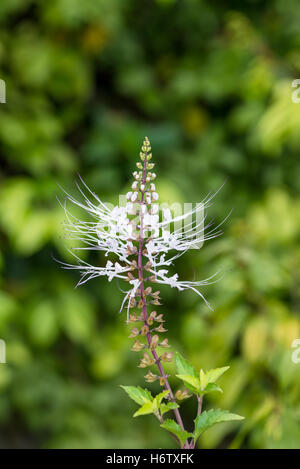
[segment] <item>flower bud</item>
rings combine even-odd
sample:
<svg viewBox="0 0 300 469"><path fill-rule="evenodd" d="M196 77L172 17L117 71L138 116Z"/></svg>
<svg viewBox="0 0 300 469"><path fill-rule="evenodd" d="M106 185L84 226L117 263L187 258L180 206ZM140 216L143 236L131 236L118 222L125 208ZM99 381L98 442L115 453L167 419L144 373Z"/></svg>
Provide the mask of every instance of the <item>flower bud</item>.
<svg viewBox="0 0 300 469"><path fill-rule="evenodd" d="M143 167L141 163L139 162L137 162L136 165L138 169L143 169Z"/></svg>
<svg viewBox="0 0 300 469"><path fill-rule="evenodd" d="M158 378L158 376L154 374L149 370L147 374L145 376L145 380L150 383L156 381Z"/></svg>
<svg viewBox="0 0 300 469"><path fill-rule="evenodd" d="M158 322L165 322L163 318L163 314L159 314L161 315L156 316L155 320Z"/></svg>
<svg viewBox="0 0 300 469"><path fill-rule="evenodd" d="M131 330L131 335L130 333L129 338L133 338L139 335L140 333L140 331L136 328L138 327L133 327Z"/></svg>
<svg viewBox="0 0 300 469"><path fill-rule="evenodd" d="M147 163L147 169L150 170L154 168L154 163Z"/></svg>
<svg viewBox="0 0 300 469"><path fill-rule="evenodd" d="M140 189L143 193L145 189L145 184L141 184L140 187Z"/></svg>
<svg viewBox="0 0 300 469"><path fill-rule="evenodd" d="M127 193L126 196L127 200L130 200L132 196L132 192L131 191Z"/></svg>
<svg viewBox="0 0 300 469"><path fill-rule="evenodd" d="M162 377L160 379L160 384L161 386L165 386L165 379L166 378Z"/></svg>
<svg viewBox="0 0 300 469"><path fill-rule="evenodd" d="M138 199L138 192L133 192L133 193L130 200L131 200L132 204L133 203Z"/></svg>
<svg viewBox="0 0 300 469"><path fill-rule="evenodd" d="M137 190L138 188L138 181L134 181L131 187L132 187L133 190Z"/></svg>
<svg viewBox="0 0 300 469"><path fill-rule="evenodd" d="M129 322L133 322L137 321L137 318L135 314L133 313L134 314L129 314Z"/></svg>
<svg viewBox="0 0 300 469"><path fill-rule="evenodd" d="M159 337L158 335L154 335L152 338L150 345L150 349L155 349L159 341Z"/></svg>
<svg viewBox="0 0 300 469"><path fill-rule="evenodd" d="M153 183L150 184L150 189L151 191L155 191L155 184Z"/></svg>
<svg viewBox="0 0 300 469"><path fill-rule="evenodd" d="M155 299L150 302L154 305L161 305L161 304L158 299Z"/></svg>
<svg viewBox="0 0 300 469"><path fill-rule="evenodd" d="M144 355L142 359L141 360L140 364L138 366L141 368L145 368L145 367L153 365L155 362L153 358L151 357L146 353L144 353Z"/></svg>
<svg viewBox="0 0 300 469"><path fill-rule="evenodd" d="M189 394L187 389L183 390L185 391L177 390L175 394L175 398L178 400L181 400L191 397L191 394Z"/></svg>
<svg viewBox="0 0 300 469"><path fill-rule="evenodd" d="M173 354L172 352L168 353L167 352L163 353L160 357L160 361L161 360L165 362L171 362L173 358Z"/></svg>
<svg viewBox="0 0 300 469"><path fill-rule="evenodd" d="M139 352L140 351L144 348L145 348L145 345L143 344L138 340L136 340L133 345L131 349L131 351Z"/></svg>
<svg viewBox="0 0 300 469"><path fill-rule="evenodd" d="M135 308L136 306L136 302L134 298L131 298L129 302L129 308Z"/></svg>
<svg viewBox="0 0 300 469"><path fill-rule="evenodd" d="M168 332L166 331L168 330L164 328L162 324L160 324L156 329L155 327L155 331L159 332L160 333Z"/></svg>
<svg viewBox="0 0 300 469"><path fill-rule="evenodd" d="M167 338L165 339L160 343L159 342L159 346L167 348L170 347L169 342L168 344L168 340Z"/></svg>
<svg viewBox="0 0 300 469"><path fill-rule="evenodd" d="M146 153L144 152L149 152L151 151L150 142L148 145L142 146L142 152Z"/></svg>
<svg viewBox="0 0 300 469"><path fill-rule="evenodd" d="M152 296L155 298L159 298L160 291L159 290L154 292L153 291Z"/></svg>
<svg viewBox="0 0 300 469"><path fill-rule="evenodd" d="M159 197L157 192L153 192L152 194L152 198L155 202L156 201L160 198Z"/></svg>
<svg viewBox="0 0 300 469"><path fill-rule="evenodd" d="M141 334L144 335L146 335L149 331L149 327L146 325L144 325L141 330Z"/></svg>

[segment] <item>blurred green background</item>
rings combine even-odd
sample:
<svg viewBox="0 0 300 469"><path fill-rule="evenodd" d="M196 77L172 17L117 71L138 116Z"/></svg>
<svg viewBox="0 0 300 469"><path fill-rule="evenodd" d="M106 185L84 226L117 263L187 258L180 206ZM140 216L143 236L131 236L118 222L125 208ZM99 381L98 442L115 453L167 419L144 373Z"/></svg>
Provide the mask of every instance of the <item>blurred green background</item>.
<svg viewBox="0 0 300 469"><path fill-rule="evenodd" d="M96 279L75 290L77 274L61 270L50 255L69 261L61 231L63 212L55 198L55 192L63 198L57 182L76 195L74 184L78 171L103 200L113 201L126 192L144 134L151 140L162 202L196 202L228 180L209 212L220 222L233 207L233 213L224 226L225 235L178 260L176 269L185 279L206 278L221 266L226 274L219 283L202 290L216 310L209 311L196 295L171 289L163 290L164 306L160 309L167 314L170 343L201 368L231 365L230 371L221 379L225 394L212 397L205 405L230 409L247 417L242 424L221 424L201 437L200 448L300 448L300 364L293 364L291 342L300 337L299 240L300 212L300 105L291 102L292 80L300 77L300 10L298 0L205 1L201 0L0 0L0 77L7 82L7 104L0 104L0 337L7 343L7 364L0 364L0 447L67 448L171 448L174 443L151 416L132 419L135 407L118 385L144 385L143 370L137 369L138 355L131 353L124 313L118 314L122 296L117 284ZM196 404L189 401L182 404L183 413L191 428ZM92 255L93 263L103 261Z"/></svg>

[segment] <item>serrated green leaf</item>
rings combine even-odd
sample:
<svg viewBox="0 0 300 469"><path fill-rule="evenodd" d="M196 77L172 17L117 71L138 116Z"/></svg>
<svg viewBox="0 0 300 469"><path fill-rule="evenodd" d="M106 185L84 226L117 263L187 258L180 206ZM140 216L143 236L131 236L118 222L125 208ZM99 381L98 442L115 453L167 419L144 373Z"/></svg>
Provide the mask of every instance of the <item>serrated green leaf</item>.
<svg viewBox="0 0 300 469"><path fill-rule="evenodd" d="M198 375L194 367L188 362L177 352L176 353L176 366L178 374L183 375L190 375L195 377L199 376Z"/></svg>
<svg viewBox="0 0 300 469"><path fill-rule="evenodd" d="M162 416L167 412L174 409L179 408L179 405L177 403L173 402L170 402L166 404L162 403L160 406L160 412Z"/></svg>
<svg viewBox="0 0 300 469"><path fill-rule="evenodd" d="M218 423L235 420L241 420L245 418L236 414L233 414L226 410L216 409L210 409L212 410L202 412L195 420L194 440L195 442L202 433L209 428Z"/></svg>
<svg viewBox="0 0 300 469"><path fill-rule="evenodd" d="M147 402L134 413L133 417L136 417L142 415L146 415L151 414L155 412L154 407L154 403L152 402Z"/></svg>
<svg viewBox="0 0 300 469"><path fill-rule="evenodd" d="M170 391L166 390L155 396L153 402L153 407L155 411L159 410L159 408L163 399L170 393L168 392Z"/></svg>
<svg viewBox="0 0 300 469"><path fill-rule="evenodd" d="M225 366L225 367L218 368L210 370L205 373L208 383L215 383L219 377L223 375L230 367L229 366Z"/></svg>
<svg viewBox="0 0 300 469"><path fill-rule="evenodd" d="M198 393L201 395L204 395L214 391L218 392L223 393L223 389L222 391L221 387L214 383L208 383L204 390L202 390Z"/></svg>
<svg viewBox="0 0 300 469"><path fill-rule="evenodd" d="M141 387L131 386L121 386L122 387L132 400L134 400L137 404L142 405L146 403L151 402L152 404L153 398L150 392L146 389L142 389Z"/></svg>
<svg viewBox="0 0 300 469"><path fill-rule="evenodd" d="M193 436L192 434L186 431L183 431L180 427L174 420L168 419L162 424L161 423L161 427L176 435L180 442L183 448L184 444L188 438Z"/></svg>
<svg viewBox="0 0 300 469"><path fill-rule="evenodd" d="M178 374L177 377L183 381L187 388L191 390L192 392L196 392L196 393L200 392L200 382L199 378L191 375L185 374Z"/></svg>

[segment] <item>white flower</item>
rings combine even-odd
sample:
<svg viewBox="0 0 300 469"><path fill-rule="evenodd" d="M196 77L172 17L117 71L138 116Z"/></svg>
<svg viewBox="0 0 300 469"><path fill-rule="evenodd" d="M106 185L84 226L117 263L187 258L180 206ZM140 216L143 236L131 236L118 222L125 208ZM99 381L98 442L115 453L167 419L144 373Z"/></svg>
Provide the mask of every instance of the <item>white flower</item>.
<svg viewBox="0 0 300 469"><path fill-rule="evenodd" d="M188 281L180 280L177 273L170 275L169 270L174 261L198 243L215 237L220 234L219 225L213 228L211 222L204 227L204 209L210 205L213 196L207 197L201 204L197 204L191 211L172 218L169 208L163 211L163 220L159 222L159 206L151 202L159 199L153 183L150 184L151 194L146 192L143 200L139 200L137 191L138 181L134 182L132 186L135 192L129 191L126 196L128 201L125 207L117 206L111 209L102 202L96 194L92 192L81 178L82 185L77 186L84 200L78 201L67 193L67 200L82 209L90 215L92 221L84 221L71 214L64 204L66 220L64 224L67 238L79 241L80 245L69 250L76 259L77 265L62 263L64 268L77 270L81 273L81 277L77 285L81 285L93 278L105 275L110 281L116 278L128 281L131 288L125 292L121 310L128 300L127 311L128 315L131 299L135 298L142 279L133 277L137 274L137 262L132 260L132 255L139 253L139 263L142 256L147 258L148 270L157 283L165 284L180 291L189 289L197 293L209 305L198 288L203 285L207 285L218 273L202 281ZM81 259L75 252L80 250L103 251L105 256L112 254L117 257L118 261L107 260L105 267L94 266ZM157 176L150 172L146 178L146 165L143 172L133 172L134 177L138 180L142 179L141 190L148 176L151 180ZM184 230L177 228L170 232L170 226L175 226L180 222L185 222ZM137 219L131 220L129 215L138 215ZM191 220L196 217L196 224Z"/></svg>
<svg viewBox="0 0 300 469"><path fill-rule="evenodd" d="M138 192L133 192L133 193L130 199L133 203L137 201L138 197Z"/></svg>

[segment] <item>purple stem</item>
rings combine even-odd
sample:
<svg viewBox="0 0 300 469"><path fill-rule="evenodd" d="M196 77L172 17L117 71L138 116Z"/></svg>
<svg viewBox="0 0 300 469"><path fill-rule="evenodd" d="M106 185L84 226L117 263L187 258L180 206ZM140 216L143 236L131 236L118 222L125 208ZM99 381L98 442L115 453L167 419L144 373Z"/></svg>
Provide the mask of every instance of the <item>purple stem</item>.
<svg viewBox="0 0 300 469"><path fill-rule="evenodd" d="M138 261L138 271L140 283L141 298L143 303L143 317L145 325L147 325L148 314L147 309L146 299L144 294L145 288L144 289L143 266L143 249L144 245L143 228L143 214L141 209L140 212L140 234L139 238ZM151 350L152 355L159 370L161 377L164 378L164 383L165 389L169 391L168 397L171 402L176 402L170 385L164 370L160 359L157 354L155 350ZM184 427L182 419L179 411L176 407L174 410L175 417L182 430L184 431ZM142 183L145 184L146 180L147 153L145 153L145 159L144 163ZM141 191L141 195L140 206L144 205L144 191ZM149 331L146 336L149 347L151 343L151 335Z"/></svg>

